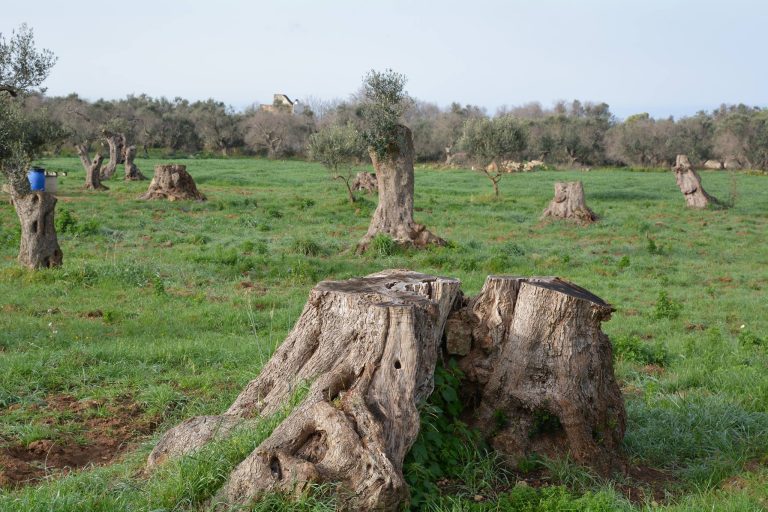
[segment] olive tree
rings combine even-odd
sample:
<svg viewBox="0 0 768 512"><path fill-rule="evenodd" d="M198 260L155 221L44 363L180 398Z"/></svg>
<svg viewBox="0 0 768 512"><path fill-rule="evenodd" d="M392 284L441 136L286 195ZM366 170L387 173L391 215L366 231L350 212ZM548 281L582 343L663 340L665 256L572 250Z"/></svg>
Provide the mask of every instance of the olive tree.
<svg viewBox="0 0 768 512"><path fill-rule="evenodd" d="M61 265L63 256L57 240L54 222L56 199L53 195L40 191L32 192L25 176L29 165L47 143L60 136L61 130L41 109L31 115L25 112L23 106L25 96L39 87L57 60L49 50L36 50L32 29L23 25L7 39L0 33L0 171L9 184L8 189L21 224L21 237L19 263L32 269Z"/></svg>
<svg viewBox="0 0 768 512"><path fill-rule="evenodd" d="M366 234L358 245L357 252L363 252L374 237L380 234L387 235L399 244L422 247L428 244L444 244L443 240L433 234L422 225L416 223L413 218L414 200L414 148L411 130L402 124L402 117L411 100L404 88L406 81L405 76L390 70L382 72L372 71L364 77L360 110L363 122L362 136L376 171L379 188L379 201Z"/></svg>
<svg viewBox="0 0 768 512"><path fill-rule="evenodd" d="M504 172L502 163L504 160L516 158L525 150L527 143L527 130L521 121L511 116L503 116L490 119L484 118L478 118L470 119L466 122L460 143L470 158L478 164L480 169L493 184L495 196L499 198L499 191L498 184L502 177Z"/></svg>
<svg viewBox="0 0 768 512"><path fill-rule="evenodd" d="M346 186L349 202L353 204L356 200L350 184L354 174L353 164L362 153L362 140L359 132L351 125L340 126L336 125L328 125L309 137L309 152L312 159L321 163L329 172L331 179L342 181Z"/></svg>

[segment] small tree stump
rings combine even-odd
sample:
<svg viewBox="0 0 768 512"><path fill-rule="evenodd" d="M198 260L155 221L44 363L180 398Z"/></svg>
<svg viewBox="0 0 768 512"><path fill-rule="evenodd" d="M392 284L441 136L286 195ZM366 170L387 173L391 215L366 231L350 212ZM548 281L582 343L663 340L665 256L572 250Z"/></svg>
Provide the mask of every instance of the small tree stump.
<svg viewBox="0 0 768 512"><path fill-rule="evenodd" d="M12 194L12 201L18 216L21 227L21 239L18 260L21 265L31 269L47 268L61 266L63 259L63 254L58 243L54 220L55 208L57 201L56 197L49 193L42 191L35 191L22 195Z"/></svg>
<svg viewBox="0 0 768 512"><path fill-rule="evenodd" d="M448 319L446 338L465 338L459 364L465 375L465 402L472 405L466 412L470 423L484 433L495 450L516 461L534 452L556 457L571 453L577 462L590 466L605 475L625 465L619 451L625 428L626 416L621 393L613 372L611 343L599 325L610 318L612 307L586 290L557 278L526 278L489 276L479 295Z"/></svg>
<svg viewBox="0 0 768 512"><path fill-rule="evenodd" d="M375 152L371 150L370 155L376 172L379 194L379 201L366 234L357 246L357 253L364 252L373 237L380 233L390 235L398 244L422 247L431 244L443 245L445 241L432 233L424 226L415 222L413 217L414 199L414 170L413 166L414 154L413 140L411 130L405 126L399 125L396 130L395 141L389 147L384 158L378 158Z"/></svg>
<svg viewBox="0 0 768 512"><path fill-rule="evenodd" d="M169 164L156 166L154 176L151 181L147 192L138 198L141 199L151 200L158 199L166 199L170 201L181 200L191 200L206 201L205 195L199 192L192 177L186 170L186 165Z"/></svg>
<svg viewBox="0 0 768 512"><path fill-rule="evenodd" d="M583 185L581 181L574 182L556 182L554 186L555 194L553 199L543 213L541 219L549 217L574 221L583 224L589 224L597 220L597 216L586 206L584 196Z"/></svg>
<svg viewBox="0 0 768 512"><path fill-rule="evenodd" d="M365 191L371 194L378 192L378 186L376 174L367 172L358 172L352 184L352 190L357 191Z"/></svg>
<svg viewBox="0 0 768 512"><path fill-rule="evenodd" d="M711 202L718 203L716 199L708 194L703 188L701 183L701 179L690 163L686 155L677 155L676 163L673 169L675 173L676 182L681 191L684 195L686 201L687 207L702 209L707 208Z"/></svg>
<svg viewBox="0 0 768 512"><path fill-rule="evenodd" d="M134 162L136 154L136 146L128 146L125 151L125 161L124 165L125 169L125 181L134 181L145 180L146 178L141 172Z"/></svg>
<svg viewBox="0 0 768 512"><path fill-rule="evenodd" d="M302 383L310 385L305 397L269 437L234 469L214 501L226 504L246 503L271 490L292 491L313 483L340 483L343 510L398 510L409 495L402 473L403 460L419 431L419 408L434 389L434 371L441 354L458 353L465 378L463 389L468 422L484 432L496 449L513 458L538 449L549 455L571 452L577 460L604 472L621 466L620 444L624 432L625 414L621 395L613 375L611 346L599 323L608 319L613 308L588 291L556 278L489 277L478 298L463 300L456 280L401 270L391 270L356 279L322 282L314 288L296 325L256 379L249 383L224 415L191 418L169 431L149 455L149 467L198 449L210 441L227 436L237 425L278 412Z"/></svg>

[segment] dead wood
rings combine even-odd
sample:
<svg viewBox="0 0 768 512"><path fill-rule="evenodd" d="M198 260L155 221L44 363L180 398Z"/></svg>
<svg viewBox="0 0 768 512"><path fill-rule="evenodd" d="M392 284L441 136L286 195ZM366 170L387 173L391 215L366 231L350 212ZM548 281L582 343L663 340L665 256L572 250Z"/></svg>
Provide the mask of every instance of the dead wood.
<svg viewBox="0 0 768 512"><path fill-rule="evenodd" d="M583 185L581 181L574 182L556 182L554 186L555 192L553 199L543 213L541 219L549 217L568 220L583 224L589 224L597 220L597 217L591 209L586 206L584 195Z"/></svg>
<svg viewBox="0 0 768 512"><path fill-rule="evenodd" d="M719 203L719 201L707 193L703 188L699 174L693 168L686 155L677 155L676 163L673 169L675 173L676 182L681 191L684 195L687 207L702 209L707 208L712 203Z"/></svg>
<svg viewBox="0 0 768 512"><path fill-rule="evenodd" d="M96 154L93 160L90 159L89 152L90 146L86 143L82 144L76 144L75 147L82 164L85 170L85 183L84 188L88 190L109 190L106 186L101 183L101 175L100 171L104 156L99 153Z"/></svg>
<svg viewBox="0 0 768 512"><path fill-rule="evenodd" d="M170 164L156 166L154 175L149 185L147 192L139 197L139 199L151 200L160 199L166 199L170 201L181 200L191 200L206 201L205 195L199 192L193 179L187 171L185 165Z"/></svg>
<svg viewBox="0 0 768 512"><path fill-rule="evenodd" d="M130 146L125 149L125 161L124 165L125 171L125 181L135 181L147 179L141 172L134 162L136 154L136 146Z"/></svg>

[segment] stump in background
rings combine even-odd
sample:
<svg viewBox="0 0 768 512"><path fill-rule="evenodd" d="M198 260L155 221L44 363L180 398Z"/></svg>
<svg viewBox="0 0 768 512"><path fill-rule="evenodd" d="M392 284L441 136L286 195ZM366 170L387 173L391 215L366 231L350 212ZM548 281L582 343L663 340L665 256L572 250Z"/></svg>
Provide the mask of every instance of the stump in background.
<svg viewBox="0 0 768 512"><path fill-rule="evenodd" d="M146 178L141 172L134 162L136 154L136 146L130 146L125 149L125 161L124 165L125 169L125 181L134 181L145 180Z"/></svg>
<svg viewBox="0 0 768 512"><path fill-rule="evenodd" d="M54 220L55 208L57 200L52 194L42 191L33 191L23 195L12 194L12 201L18 216L21 227L21 239L18 260L21 265L31 269L56 267L61 265L63 260L63 254L58 243Z"/></svg>
<svg viewBox="0 0 768 512"><path fill-rule="evenodd" d="M581 181L574 182L556 182L554 186L555 194L553 199L543 213L541 217L543 219L549 217L574 221L583 224L589 224L597 220L597 216L585 204L583 185Z"/></svg>
<svg viewBox="0 0 768 512"><path fill-rule="evenodd" d="M192 177L186 170L186 165L170 164L156 166L154 176L151 181L147 192L138 198L150 200L159 199L166 199L170 201L181 200L195 200L202 201L206 200L206 196L199 192Z"/></svg>
<svg viewBox="0 0 768 512"><path fill-rule="evenodd" d="M341 505L344 510L399 510L409 493L402 474L403 459L416 438L420 426L419 409L434 389L434 369L443 354L456 354L465 374L463 388L468 422L484 433L495 449L514 459L536 450L552 456L572 452L575 459L604 473L622 466L620 447L626 421L621 394L613 374L611 345L599 325L611 315L612 307L588 291L556 278L489 277L478 298L463 300L456 280L401 270L389 270L362 278L322 282L314 288L296 325L256 379L249 383L224 415L193 418L168 431L148 457L149 467L198 449L213 439L225 438L233 429L255 417L266 417L282 409L301 385L310 386L305 397L269 437L233 470L214 501L227 504L247 503L266 491L303 489L308 483L339 483Z"/></svg>
<svg viewBox="0 0 768 512"><path fill-rule="evenodd" d="M376 174L367 172L358 172L356 175L351 188L355 191L365 191L371 194L378 192L378 186Z"/></svg>
<svg viewBox="0 0 768 512"><path fill-rule="evenodd" d="M701 179L690 163L687 155L677 155L675 166L673 168L675 175L677 184L684 196L688 207L693 208L703 209L708 207L710 203L719 203L716 199L708 194L703 188L701 183Z"/></svg>

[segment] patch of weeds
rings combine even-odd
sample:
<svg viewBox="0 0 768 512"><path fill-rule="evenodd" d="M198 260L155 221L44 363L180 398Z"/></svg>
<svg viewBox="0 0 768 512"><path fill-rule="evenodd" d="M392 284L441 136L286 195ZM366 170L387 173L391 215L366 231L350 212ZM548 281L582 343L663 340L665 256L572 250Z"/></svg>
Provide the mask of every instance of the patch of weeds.
<svg viewBox="0 0 768 512"><path fill-rule="evenodd" d="M279 219L283 217L283 216L282 212L278 209L274 207L267 209L266 213L268 217L275 219Z"/></svg>
<svg viewBox="0 0 768 512"><path fill-rule="evenodd" d="M646 248L648 253L654 255L659 255L663 253L663 247L655 241L656 240L649 236L647 238L647 243Z"/></svg>
<svg viewBox="0 0 768 512"><path fill-rule="evenodd" d="M208 244L211 240L211 238L205 235L201 234L197 234L193 235L190 240L189 243L200 246Z"/></svg>
<svg viewBox="0 0 768 512"><path fill-rule="evenodd" d="M153 291L156 296L163 297L167 296L167 292L162 278L159 273L156 272L150 276L149 281L153 289Z"/></svg>
<svg viewBox="0 0 768 512"><path fill-rule="evenodd" d="M645 365L651 365L666 366L669 362L669 354L666 348L660 343L649 344L644 342L635 336L620 336L612 340L614 358L633 362Z"/></svg>
<svg viewBox="0 0 768 512"><path fill-rule="evenodd" d="M86 236L95 234L99 232L99 225L97 221L93 219L81 223L68 209L62 208L57 214L54 222L57 233L62 234L81 235Z"/></svg>
<svg viewBox="0 0 768 512"><path fill-rule="evenodd" d="M290 248L291 252L305 256L318 256L324 251L321 245L315 241L309 238L300 238L294 240Z"/></svg>
<svg viewBox="0 0 768 512"><path fill-rule="evenodd" d="M436 483L441 478L457 478L468 458L481 458L481 438L478 432L472 430L459 419L464 406L459 394L462 372L453 358L446 367L438 365L434 374L435 389L421 411L421 427L417 439L404 461L404 474L411 490L412 507L418 509L440 493Z"/></svg>
<svg viewBox="0 0 768 512"><path fill-rule="evenodd" d="M666 291L661 290L655 305L653 316L658 319L675 319L679 317L683 307L682 304L671 299Z"/></svg>
<svg viewBox="0 0 768 512"><path fill-rule="evenodd" d="M313 199L309 198L299 198L297 197L292 204L302 211L313 207L317 203Z"/></svg>
<svg viewBox="0 0 768 512"><path fill-rule="evenodd" d="M0 226L0 248L5 247L15 247L19 246L21 233L20 226L16 225L15 224L14 228L6 229Z"/></svg>
<svg viewBox="0 0 768 512"><path fill-rule="evenodd" d="M383 233L379 233L372 238L368 247L368 251L380 256L391 256L397 253L400 248L393 238Z"/></svg>
<svg viewBox="0 0 768 512"><path fill-rule="evenodd" d="M764 347L768 346L768 339L760 337L756 334L748 330L742 330L739 334L738 338L741 345L747 347L756 347L754 346Z"/></svg>
<svg viewBox="0 0 768 512"><path fill-rule="evenodd" d="M515 257L524 256L526 253L525 249L519 245L513 242L508 242L501 246L501 252L504 254Z"/></svg>
<svg viewBox="0 0 768 512"><path fill-rule="evenodd" d="M627 268L629 268L631 262L629 256L625 255L617 262L617 265L618 269L623 270Z"/></svg>

